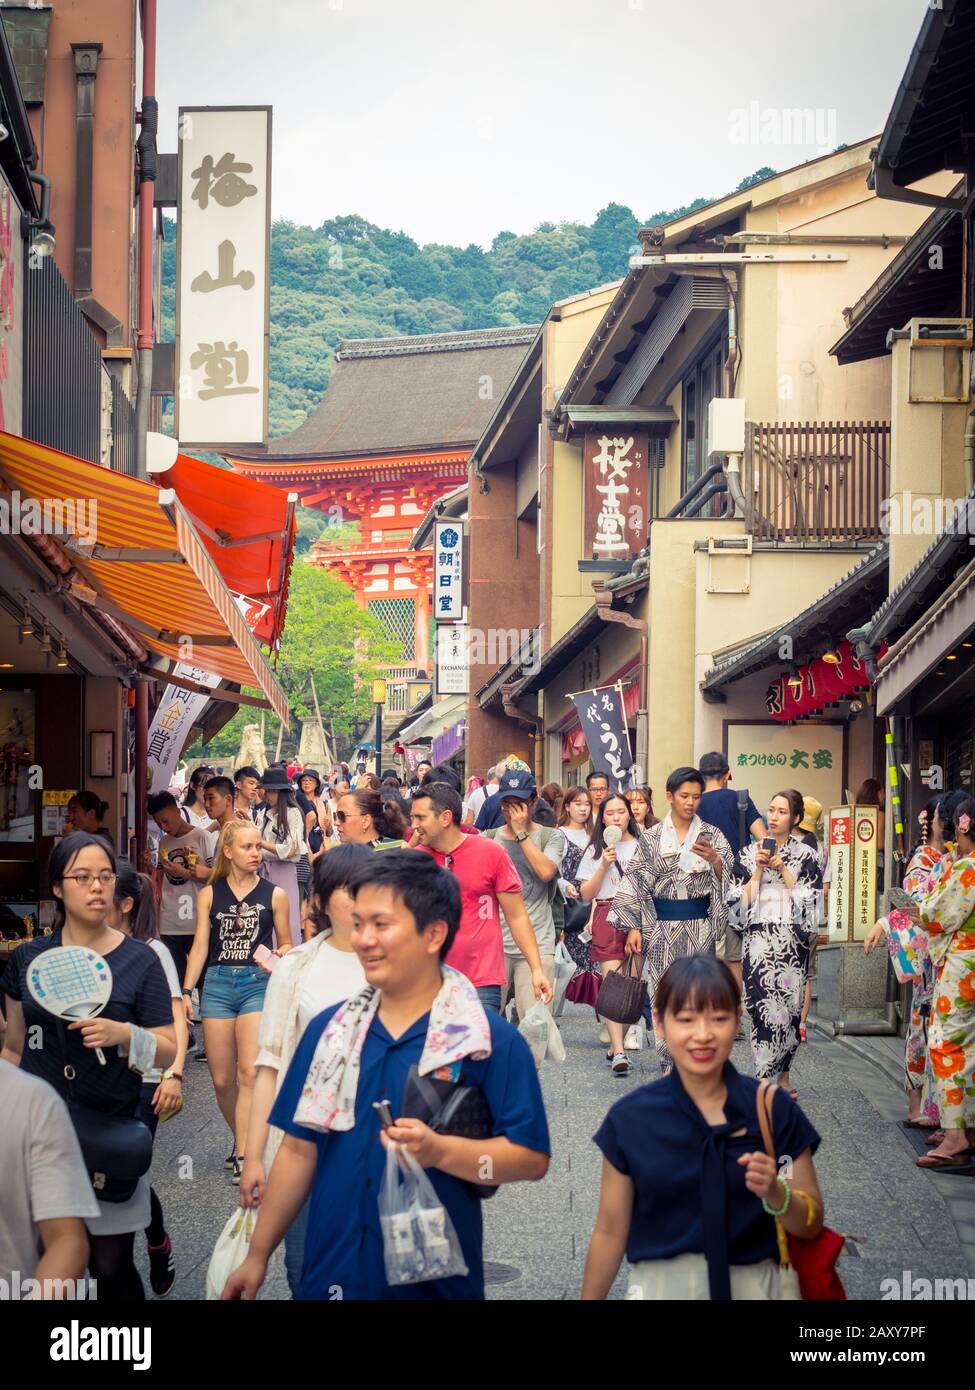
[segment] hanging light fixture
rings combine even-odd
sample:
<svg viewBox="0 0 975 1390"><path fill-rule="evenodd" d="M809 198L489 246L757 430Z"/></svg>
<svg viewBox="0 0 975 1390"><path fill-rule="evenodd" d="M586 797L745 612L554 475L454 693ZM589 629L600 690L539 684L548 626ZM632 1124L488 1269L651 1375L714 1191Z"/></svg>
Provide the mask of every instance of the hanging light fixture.
<svg viewBox="0 0 975 1390"><path fill-rule="evenodd" d="M823 653L822 660L828 664L835 665L840 664L841 659L838 653L834 650L830 650Z"/></svg>
<svg viewBox="0 0 975 1390"><path fill-rule="evenodd" d="M29 605L25 602L23 618L19 626L18 633L18 639L21 646L25 637L33 637L34 633L34 627L30 612Z"/></svg>

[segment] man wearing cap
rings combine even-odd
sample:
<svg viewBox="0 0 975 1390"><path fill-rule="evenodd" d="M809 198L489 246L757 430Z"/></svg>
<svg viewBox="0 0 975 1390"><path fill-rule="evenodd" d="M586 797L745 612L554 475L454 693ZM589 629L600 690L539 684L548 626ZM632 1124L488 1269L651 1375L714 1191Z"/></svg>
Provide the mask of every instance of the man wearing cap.
<svg viewBox="0 0 975 1390"><path fill-rule="evenodd" d="M499 783L499 789L486 797L477 814L474 823L475 828L482 832L493 829L499 829L505 822L501 807L502 795L500 785L505 772L513 772L531 775L531 770L526 762L512 754L498 764L494 771ZM547 802L538 797L538 805L547 807Z"/></svg>
<svg viewBox="0 0 975 1390"><path fill-rule="evenodd" d="M496 840L508 854L521 881L523 899L536 939L541 966L549 985L553 986L556 933L552 905L566 839L552 829L539 824L532 818L538 799L536 782L531 773L504 768L498 790L504 823L501 827L485 832L486 837ZM521 1020L535 1001L531 967L514 941L502 912L507 992L514 991L516 1009Z"/></svg>

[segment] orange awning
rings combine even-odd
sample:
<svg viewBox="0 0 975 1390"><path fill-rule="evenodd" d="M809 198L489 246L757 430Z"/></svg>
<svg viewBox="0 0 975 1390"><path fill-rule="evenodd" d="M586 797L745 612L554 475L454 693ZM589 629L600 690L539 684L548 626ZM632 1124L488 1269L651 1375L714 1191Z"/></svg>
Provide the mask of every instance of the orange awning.
<svg viewBox="0 0 975 1390"><path fill-rule="evenodd" d="M0 432L0 476L11 492L18 492L19 514L30 504L44 512L46 533L60 540L74 560L79 577L96 592L90 597L79 584L72 591L127 626L158 656L195 665L231 682L259 687L282 721L288 718L288 703L238 605L210 557L186 509L171 489L161 491L153 484L124 475L10 434ZM22 523L22 534L32 534Z"/></svg>
<svg viewBox="0 0 975 1390"><path fill-rule="evenodd" d="M180 453L171 468L154 476L161 487L173 489L193 521L202 542L230 590L270 606L267 614L254 629L256 635L271 646L277 641L283 626L296 527L297 493L290 493Z"/></svg>

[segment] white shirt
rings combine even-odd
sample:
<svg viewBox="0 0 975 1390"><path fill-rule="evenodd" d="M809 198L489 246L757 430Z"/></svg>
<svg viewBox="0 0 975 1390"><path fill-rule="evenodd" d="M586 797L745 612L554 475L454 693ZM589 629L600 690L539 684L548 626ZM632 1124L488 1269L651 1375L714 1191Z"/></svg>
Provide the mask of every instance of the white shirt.
<svg viewBox="0 0 975 1390"><path fill-rule="evenodd" d="M0 1093L3 1099L3 1123L0 1127L0 1172L3 1176L3 1197L0 1201L0 1278L9 1282L14 1269L20 1272L21 1281L33 1278L38 1262L39 1222L67 1217L96 1218L101 1210L91 1186L74 1129L63 1101L46 1081L23 1072L6 1061L0 1060Z"/></svg>
<svg viewBox="0 0 975 1390"><path fill-rule="evenodd" d="M597 901L614 898L622 880L622 871L626 868L633 856L639 843L638 839L617 842L617 863L611 864L605 871L599 891L596 896ZM582 884L595 875L602 856L595 854L593 849L589 848L583 856L576 874L577 881Z"/></svg>
<svg viewBox="0 0 975 1390"><path fill-rule="evenodd" d="M361 991L366 983L363 968L355 951L340 951L327 939L304 974L298 998L298 1030L300 1036L313 1018L324 1010L353 996Z"/></svg>
<svg viewBox="0 0 975 1390"><path fill-rule="evenodd" d="M172 998L181 1001L182 997L181 987L173 958L167 946L161 941L157 939L152 939L144 943L154 951L163 968L167 983ZM143 1074L143 1083L155 1086L162 1080L162 1068L153 1068Z"/></svg>
<svg viewBox="0 0 975 1390"><path fill-rule="evenodd" d="M191 826L183 836L163 835L159 843L159 866L162 877L159 916L160 935L194 935L196 899L202 885L199 881L167 875L164 854L172 862L184 868L190 868L201 862L210 863L212 859L211 836L201 829Z"/></svg>

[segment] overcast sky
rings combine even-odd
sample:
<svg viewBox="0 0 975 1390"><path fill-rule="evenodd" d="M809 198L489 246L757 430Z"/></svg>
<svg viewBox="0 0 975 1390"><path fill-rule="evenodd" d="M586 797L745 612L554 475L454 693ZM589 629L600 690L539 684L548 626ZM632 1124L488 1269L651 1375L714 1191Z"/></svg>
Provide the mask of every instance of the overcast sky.
<svg viewBox="0 0 975 1390"><path fill-rule="evenodd" d="M610 200L630 205L640 219L700 196L719 196L763 164L779 170L881 131L929 0L737 0L408 0L168 0L159 7L160 148L174 150L179 105L270 104L274 107L273 215L312 225L351 212L425 242L489 245L497 231L529 232L542 220L590 220ZM799 130L786 128L785 110L810 112Z"/></svg>

